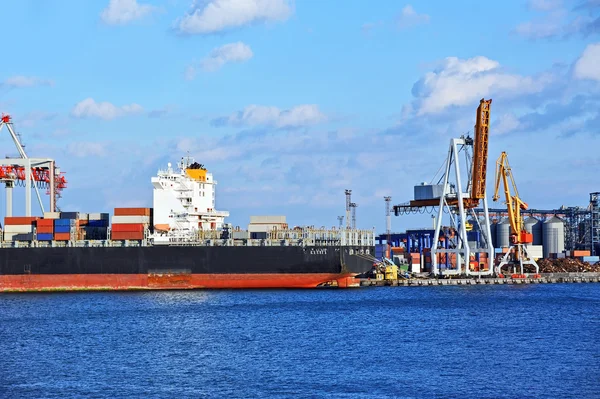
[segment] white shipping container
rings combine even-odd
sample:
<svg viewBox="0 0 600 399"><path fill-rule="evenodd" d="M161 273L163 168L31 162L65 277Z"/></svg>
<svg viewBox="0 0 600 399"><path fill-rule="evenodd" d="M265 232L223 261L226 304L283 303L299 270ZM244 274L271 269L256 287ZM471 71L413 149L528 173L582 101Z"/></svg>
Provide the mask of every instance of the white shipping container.
<svg viewBox="0 0 600 399"><path fill-rule="evenodd" d="M148 216L113 216L112 220L112 224L149 224L150 222L150 217Z"/></svg>
<svg viewBox="0 0 600 399"><path fill-rule="evenodd" d="M4 231L8 233L32 233L33 231L33 227L30 223L26 225L5 225L4 227Z"/></svg>
<svg viewBox="0 0 600 399"><path fill-rule="evenodd" d="M415 263L411 264L411 272L416 273L420 273L421 271L421 267L420 263Z"/></svg>
<svg viewBox="0 0 600 399"><path fill-rule="evenodd" d="M530 257L537 260L543 258L543 246L541 245L526 245L526 249Z"/></svg>
<svg viewBox="0 0 600 399"><path fill-rule="evenodd" d="M108 220L109 218L109 214L107 213L89 213L88 216L88 220Z"/></svg>
<svg viewBox="0 0 600 399"><path fill-rule="evenodd" d="M60 212L44 212L44 219L60 219Z"/></svg>
<svg viewBox="0 0 600 399"><path fill-rule="evenodd" d="M286 222L286 216L250 216L250 224L285 224Z"/></svg>
<svg viewBox="0 0 600 399"><path fill-rule="evenodd" d="M283 224L252 224L248 225L248 232L252 233L253 232L269 232L275 230L281 230L285 227L284 226Z"/></svg>

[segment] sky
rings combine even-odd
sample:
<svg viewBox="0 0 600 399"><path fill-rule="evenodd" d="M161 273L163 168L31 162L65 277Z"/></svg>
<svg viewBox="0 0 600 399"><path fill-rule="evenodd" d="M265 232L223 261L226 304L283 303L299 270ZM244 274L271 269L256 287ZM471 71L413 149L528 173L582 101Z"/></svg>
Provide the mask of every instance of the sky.
<svg viewBox="0 0 600 399"><path fill-rule="evenodd" d="M600 113L600 0L516 0L507 2L429 1L406 3L397 1L221 0L148 0L46 1L24 0L3 4L3 61L0 65L0 111L9 114L29 156L54 158L69 183L58 203L62 211L109 212L120 206L152 206L151 178L160 169L188 154L205 165L217 181L216 209L230 211L229 223L246 227L250 215L286 215L289 225L337 226L337 216L345 215L345 189L352 189L358 227L385 231L385 196L391 196L393 205L411 201L415 184L432 181L446 157L450 140L472 132L479 100L492 98L487 193L493 196L495 159L506 150L521 197L533 208L551 209L566 206L587 206L590 192L600 191ZM392 231L431 226L430 215L392 216ZM17 153L6 129L0 130L0 146L7 157ZM24 214L23 188L15 188L15 214ZM4 186L0 190L0 215L4 216ZM502 201L489 203L491 207L503 208ZM34 201L33 214L42 213ZM42 191L46 209L49 197Z"/></svg>

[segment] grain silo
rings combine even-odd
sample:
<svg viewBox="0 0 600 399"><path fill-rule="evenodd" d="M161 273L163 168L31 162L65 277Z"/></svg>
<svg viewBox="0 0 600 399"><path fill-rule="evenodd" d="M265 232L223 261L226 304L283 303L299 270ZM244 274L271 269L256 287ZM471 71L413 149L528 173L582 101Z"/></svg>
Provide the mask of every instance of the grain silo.
<svg viewBox="0 0 600 399"><path fill-rule="evenodd" d="M554 216L543 223L543 252L544 258L548 258L550 254L563 252L565 248L564 222L558 217Z"/></svg>

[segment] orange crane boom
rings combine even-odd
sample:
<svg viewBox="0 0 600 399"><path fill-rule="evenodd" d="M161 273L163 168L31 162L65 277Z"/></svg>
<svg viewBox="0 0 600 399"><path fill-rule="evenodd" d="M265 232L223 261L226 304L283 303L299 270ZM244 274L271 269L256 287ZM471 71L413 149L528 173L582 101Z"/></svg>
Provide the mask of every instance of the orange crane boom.
<svg viewBox="0 0 600 399"><path fill-rule="evenodd" d="M475 200L478 204L481 199L485 198L487 166L488 156L488 145L489 131L490 109L492 100L487 100L481 99L479 107L477 108L476 119L474 143L474 154L472 172L472 178L471 199Z"/></svg>

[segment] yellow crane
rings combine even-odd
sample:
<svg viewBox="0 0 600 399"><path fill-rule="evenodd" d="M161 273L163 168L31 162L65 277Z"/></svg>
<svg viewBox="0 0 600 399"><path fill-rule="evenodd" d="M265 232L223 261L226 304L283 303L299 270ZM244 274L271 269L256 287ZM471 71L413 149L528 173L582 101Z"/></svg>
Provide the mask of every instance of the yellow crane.
<svg viewBox="0 0 600 399"><path fill-rule="evenodd" d="M528 205L520 198L508 159L506 152L502 152L496 163L495 187L493 201L499 200L499 191L501 180L503 184L510 226L510 248L501 260L498 270L500 275L503 266L513 264L513 277L524 277L523 265L529 264L535 267L537 277L539 274L539 267L533 258L530 257L527 251L527 244L533 243L533 236L524 227L523 219L521 211L528 209ZM517 264L520 266L520 274L517 274L515 269ZM511 186L514 192L511 196Z"/></svg>

